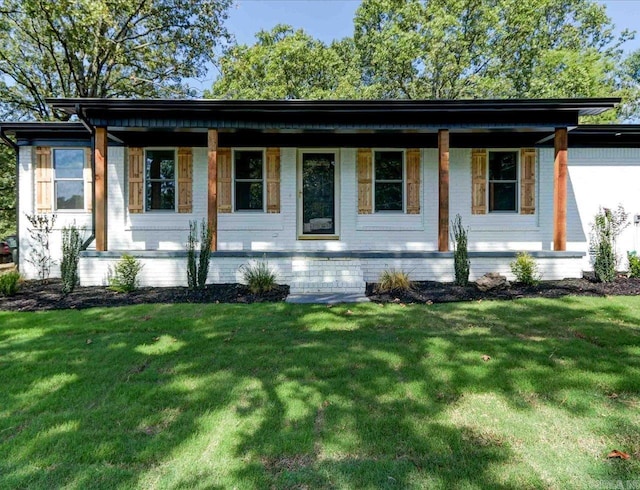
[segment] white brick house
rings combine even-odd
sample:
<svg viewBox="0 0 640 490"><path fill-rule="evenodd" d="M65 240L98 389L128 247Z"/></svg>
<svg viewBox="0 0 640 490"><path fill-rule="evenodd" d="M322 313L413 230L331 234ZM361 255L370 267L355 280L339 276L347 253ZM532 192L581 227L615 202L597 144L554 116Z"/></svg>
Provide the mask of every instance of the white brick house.
<svg viewBox="0 0 640 490"><path fill-rule="evenodd" d="M469 231L472 279L492 270L510 275L508 264L518 251L528 250L537 258L545 279L577 277L590 267L587 255L590 223L599 206L614 207L621 203L631 214L640 214L640 140L633 126L578 126L579 115L596 114L615 106L617 99L584 99L492 101L181 101L137 100L56 99L49 103L78 117L79 123L0 123L0 135L16 144L18 157L20 269L27 278L36 274L25 260L31 246L25 214L50 213L58 217L51 250L59 256L61 227L72 222L85 227L90 238L81 260L81 284L104 284L108 267L127 251L143 260L142 284L158 286L186 284L186 243L190 220L207 220L215 232L209 282L238 282L240 264L265 259L278 271L280 283L291 284L293 292L363 291L365 281L375 281L384 268L404 269L415 280L453 280L453 271L449 223L457 213ZM638 229L634 224L620 237L619 252L637 249Z"/></svg>

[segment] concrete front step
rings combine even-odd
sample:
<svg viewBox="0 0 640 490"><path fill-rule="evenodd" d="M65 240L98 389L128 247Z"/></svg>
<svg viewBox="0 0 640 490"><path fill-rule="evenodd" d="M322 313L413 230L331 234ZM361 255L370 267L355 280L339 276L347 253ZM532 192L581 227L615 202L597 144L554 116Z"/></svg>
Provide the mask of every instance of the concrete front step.
<svg viewBox="0 0 640 490"><path fill-rule="evenodd" d="M323 282L319 283L309 282L301 282L295 281L290 284L290 294L319 293L351 293L364 295L366 287L366 283L363 281L349 282L337 282L327 283Z"/></svg>

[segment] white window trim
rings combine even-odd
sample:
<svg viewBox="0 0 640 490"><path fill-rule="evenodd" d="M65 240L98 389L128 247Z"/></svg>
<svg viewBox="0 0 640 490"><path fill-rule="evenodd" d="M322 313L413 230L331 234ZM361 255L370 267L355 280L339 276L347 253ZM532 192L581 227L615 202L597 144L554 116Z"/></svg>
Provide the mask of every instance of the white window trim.
<svg viewBox="0 0 640 490"><path fill-rule="evenodd" d="M521 159L521 149L517 148L494 148L492 149L487 149L486 160L486 179L487 184L486 195L486 204L487 214L520 214L520 199L521 177L520 173ZM516 154L516 180L502 180L494 181L490 180L490 154L493 152L511 152ZM515 206L515 210L496 210L492 211L490 208L491 199L490 201L490 190L492 182L505 183L515 183L516 187Z"/></svg>
<svg viewBox="0 0 640 490"><path fill-rule="evenodd" d="M266 147L243 147L239 148L232 148L232 163L231 161L232 183L231 196L233 213L244 213L253 214L266 212L267 191L266 178L266 174L267 170L266 165ZM236 152L244 152L242 151L255 152L262 152L262 182L263 188L262 205L263 203L262 209L256 209L252 210L248 209L244 209L238 210L236 206L236 163L235 158ZM249 182L258 181L258 179L239 179L240 182Z"/></svg>
<svg viewBox="0 0 640 490"><path fill-rule="evenodd" d="M53 213L71 213L86 212L86 199L84 185L85 180L84 171L87 163L86 160L86 147L51 147L51 165L52 171L51 200ZM57 178L55 154L57 150L78 150L82 151L83 157L82 178ZM83 183L83 204L81 208L65 209L58 209L57 204L56 183L59 181L79 181Z"/></svg>
<svg viewBox="0 0 640 490"><path fill-rule="evenodd" d="M177 213L178 209L179 196L178 195L179 190L177 174L178 172L178 162L177 147L145 147L143 157L143 183L144 187L143 200L143 212L146 213L160 214L165 213ZM147 155L147 151L173 151L174 155L174 210L164 209L147 209L147 171L146 173ZM152 179L149 181L161 181L157 179Z"/></svg>
<svg viewBox="0 0 640 490"><path fill-rule="evenodd" d="M392 148L372 148L372 205L374 214L406 214L407 203L406 180L406 149ZM376 181L377 183L376 174L376 152L400 152L402 155L402 179L401 183L402 187L402 210L376 210ZM381 180L380 183L397 183L397 180Z"/></svg>

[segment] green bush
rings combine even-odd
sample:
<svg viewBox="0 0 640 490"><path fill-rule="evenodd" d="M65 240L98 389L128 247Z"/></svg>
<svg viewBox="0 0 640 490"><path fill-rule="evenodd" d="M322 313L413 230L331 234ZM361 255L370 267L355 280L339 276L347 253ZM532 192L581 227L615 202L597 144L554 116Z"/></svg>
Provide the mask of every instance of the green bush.
<svg viewBox="0 0 640 490"><path fill-rule="evenodd" d="M468 231L462 225L462 218L458 213L451 224L452 226L451 237L454 243L454 262L455 284L461 286L466 286L469 280L470 266L470 261L468 257Z"/></svg>
<svg viewBox="0 0 640 490"><path fill-rule="evenodd" d="M640 258L634 250L633 252L627 252L628 261L629 265L628 272L629 277L636 278L640 278Z"/></svg>
<svg viewBox="0 0 640 490"><path fill-rule="evenodd" d="M596 279L601 282L610 282L615 279L617 262L616 249L616 239L620 234L628 225L628 216L623 207L619 206L616 211L606 208L601 208L595 217L591 232L590 245L594 258L593 263L594 271Z"/></svg>
<svg viewBox="0 0 640 490"><path fill-rule="evenodd" d="M72 292L79 282L78 271L78 266L82 244L82 240L79 229L74 225L62 228L62 254L61 269L62 289L65 294Z"/></svg>
<svg viewBox="0 0 640 490"><path fill-rule="evenodd" d="M399 290L407 291L412 288L412 283L409 278L409 274L402 271L392 269L390 270L385 270L380 274L376 290L379 292L389 292Z"/></svg>
<svg viewBox="0 0 640 490"><path fill-rule="evenodd" d="M241 265L240 269L243 280L247 285L253 294L262 294L271 291L276 285L276 274L268 265L267 261L262 261L254 263Z"/></svg>
<svg viewBox="0 0 640 490"><path fill-rule="evenodd" d="M515 275L517 282L530 286L538 283L540 279L540 275L538 271L538 267L534 258L526 252L520 252L514 261L510 263L511 271Z"/></svg>
<svg viewBox="0 0 640 490"><path fill-rule="evenodd" d="M200 253L196 262L196 245L198 236L198 225L197 221L190 221L190 230L187 243L187 275L188 287L191 289L202 289L205 287L208 274L211 251L211 244L213 233L212 228L208 226L204 219L201 224L200 237Z"/></svg>
<svg viewBox="0 0 640 490"><path fill-rule="evenodd" d="M137 259L130 255L124 254L118 262L113 268L109 267L108 279L109 289L118 292L130 292L135 290L138 286L138 277L137 277L143 266Z"/></svg>
<svg viewBox="0 0 640 490"><path fill-rule="evenodd" d="M0 295L5 296L14 296L18 290L21 277L19 272L15 271L11 271L0 275Z"/></svg>

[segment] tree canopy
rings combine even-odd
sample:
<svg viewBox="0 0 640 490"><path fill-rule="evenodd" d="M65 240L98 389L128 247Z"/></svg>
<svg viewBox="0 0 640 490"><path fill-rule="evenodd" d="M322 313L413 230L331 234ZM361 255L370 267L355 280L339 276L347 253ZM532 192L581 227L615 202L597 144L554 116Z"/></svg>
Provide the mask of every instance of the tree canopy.
<svg viewBox="0 0 640 490"><path fill-rule="evenodd" d="M45 97L141 97L184 96L192 94L184 79L203 75L219 41L226 36L224 21L232 0L55 0L0 0L0 119L36 118L41 120L62 119L68 116L54 113L45 103Z"/></svg>

